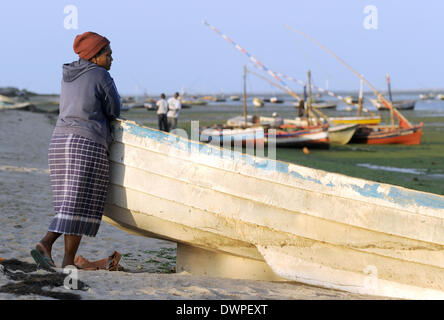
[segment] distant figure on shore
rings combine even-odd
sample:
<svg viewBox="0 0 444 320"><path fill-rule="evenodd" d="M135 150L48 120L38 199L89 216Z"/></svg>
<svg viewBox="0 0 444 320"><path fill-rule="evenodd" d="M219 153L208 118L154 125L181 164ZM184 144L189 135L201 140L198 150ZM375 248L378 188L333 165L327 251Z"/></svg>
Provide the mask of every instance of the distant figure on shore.
<svg viewBox="0 0 444 320"><path fill-rule="evenodd" d="M167 114L169 130L173 130L177 128L178 121L178 117L181 109L181 103L179 99L179 94L180 93L176 92L173 97L171 97L168 101L168 106L169 110Z"/></svg>
<svg viewBox="0 0 444 320"><path fill-rule="evenodd" d="M274 127L278 127L284 124L284 122L282 118L280 117L279 116L275 111L272 115L272 116L274 119L272 125Z"/></svg>
<svg viewBox="0 0 444 320"><path fill-rule="evenodd" d="M165 95L163 92L160 97L162 98L160 100L156 102L156 106L158 107L157 111L158 119L158 129L162 131L168 132L169 130L167 117L168 107L168 103L165 99Z"/></svg>
<svg viewBox="0 0 444 320"><path fill-rule="evenodd" d="M74 259L83 236L95 237L101 223L109 181L109 146L112 141L110 129L110 122L120 116L121 101L114 82L109 73L113 59L109 39L93 32L86 32L75 37L73 46L75 53L79 55L79 60L63 65L63 77L61 88L59 116L50 142L48 157L55 215L51 222L47 233L30 252L38 266L48 269L55 266L51 251L54 243L63 233L65 244L65 249L62 267L75 266Z"/></svg>

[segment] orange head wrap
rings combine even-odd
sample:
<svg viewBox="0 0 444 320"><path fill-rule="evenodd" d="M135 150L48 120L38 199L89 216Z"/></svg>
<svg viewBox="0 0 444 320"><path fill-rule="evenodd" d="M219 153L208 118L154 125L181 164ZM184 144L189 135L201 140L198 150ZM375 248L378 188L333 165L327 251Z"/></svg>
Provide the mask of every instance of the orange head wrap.
<svg viewBox="0 0 444 320"><path fill-rule="evenodd" d="M93 32L86 32L76 36L73 44L74 52L79 55L79 57L86 60L90 60L92 58L103 48L111 42L105 37Z"/></svg>

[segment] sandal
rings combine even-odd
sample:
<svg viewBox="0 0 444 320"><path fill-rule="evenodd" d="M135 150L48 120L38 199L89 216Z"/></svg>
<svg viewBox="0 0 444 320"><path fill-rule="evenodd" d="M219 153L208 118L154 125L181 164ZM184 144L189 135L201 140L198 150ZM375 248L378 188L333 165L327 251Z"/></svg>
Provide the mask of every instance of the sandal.
<svg viewBox="0 0 444 320"><path fill-rule="evenodd" d="M49 270L52 271L54 270L55 265L54 261L50 258L46 256L43 255L40 251L36 249L32 249L30 253L35 262L36 262L37 266L38 267L42 268L49 271Z"/></svg>

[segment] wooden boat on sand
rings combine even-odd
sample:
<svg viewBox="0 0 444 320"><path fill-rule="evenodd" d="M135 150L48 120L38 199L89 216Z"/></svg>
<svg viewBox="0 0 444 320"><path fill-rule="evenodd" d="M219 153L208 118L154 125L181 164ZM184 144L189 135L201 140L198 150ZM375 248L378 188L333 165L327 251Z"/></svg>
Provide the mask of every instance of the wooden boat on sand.
<svg viewBox="0 0 444 320"><path fill-rule="evenodd" d="M110 150L110 182L105 211L104 220L130 233L178 242L176 270L198 275L283 281L292 281L363 294L410 299L444 299L444 196L411 190L391 185L365 180L231 151L141 126L129 121L117 121L112 124L114 140Z"/></svg>
<svg viewBox="0 0 444 320"><path fill-rule="evenodd" d="M422 134L423 122L419 126L407 127L402 127L398 126L394 127L389 125L383 126L360 126L356 131L350 142L353 143L376 144L394 144L415 145L420 144Z"/></svg>
<svg viewBox="0 0 444 320"><path fill-rule="evenodd" d="M202 128L199 135L199 141L209 143L216 145L255 145L260 143L264 144L265 140L264 130L263 127L249 127L245 128L228 126L222 125L217 125L209 127Z"/></svg>
<svg viewBox="0 0 444 320"><path fill-rule="evenodd" d="M0 100L0 110L27 110L32 111L36 109L35 105L31 104L33 103L25 102L12 102L14 103L2 102Z"/></svg>
<svg viewBox="0 0 444 320"><path fill-rule="evenodd" d="M278 147L293 147L300 148L304 147L319 148L329 148L329 136L328 125L322 126L305 126L302 128L296 125L287 124L274 128L267 124L252 125L242 128L239 124L234 126L226 125L219 125L203 128L200 133L200 142L210 142L215 145L240 145L244 146L249 145L267 145L271 142Z"/></svg>
<svg viewBox="0 0 444 320"><path fill-rule="evenodd" d="M329 143L342 144L347 144L350 140L354 134L359 125L351 123L352 124L344 124L334 125L328 126L328 137ZM306 118L297 117L294 119L283 119L283 124L287 124L299 126L308 126ZM238 116L227 120L227 125L240 126L245 124L244 117ZM261 116L259 119L259 123L265 125L272 125L276 118L271 117L267 117ZM250 114L247 118L247 126L253 126L252 117ZM311 119L312 123L316 123L316 119Z"/></svg>

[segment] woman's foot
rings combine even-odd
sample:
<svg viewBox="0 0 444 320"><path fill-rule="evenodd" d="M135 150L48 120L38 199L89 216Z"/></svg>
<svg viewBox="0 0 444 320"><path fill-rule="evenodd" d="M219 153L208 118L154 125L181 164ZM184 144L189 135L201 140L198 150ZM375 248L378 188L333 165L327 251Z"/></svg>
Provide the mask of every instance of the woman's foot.
<svg viewBox="0 0 444 320"><path fill-rule="evenodd" d="M52 267L56 267L51 255L51 250L52 248L45 244L41 242L40 242L36 245L35 249L39 251L44 257L48 258L48 262Z"/></svg>

